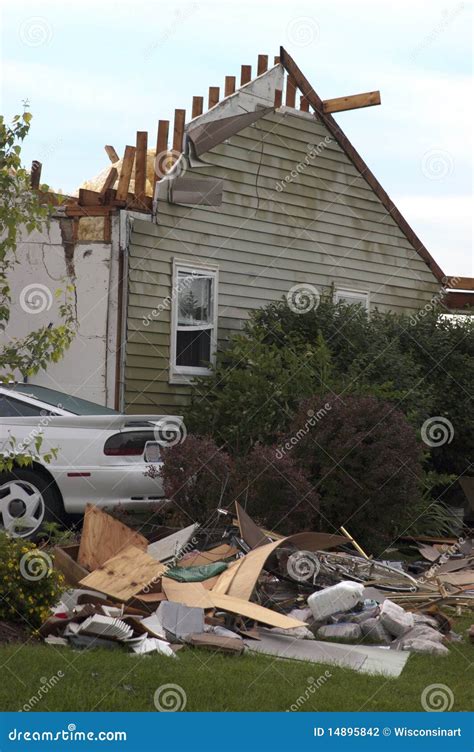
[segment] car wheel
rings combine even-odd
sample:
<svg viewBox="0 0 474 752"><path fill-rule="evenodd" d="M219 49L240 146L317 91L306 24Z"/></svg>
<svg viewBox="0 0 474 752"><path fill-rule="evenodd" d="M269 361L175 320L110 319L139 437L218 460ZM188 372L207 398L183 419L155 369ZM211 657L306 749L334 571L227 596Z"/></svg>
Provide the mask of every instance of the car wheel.
<svg viewBox="0 0 474 752"><path fill-rule="evenodd" d="M32 539L36 538L45 522L63 522L65 515L62 500L54 484L49 480L33 470L27 469L17 469L10 472L0 474L0 527L13 537L18 537Z"/></svg>

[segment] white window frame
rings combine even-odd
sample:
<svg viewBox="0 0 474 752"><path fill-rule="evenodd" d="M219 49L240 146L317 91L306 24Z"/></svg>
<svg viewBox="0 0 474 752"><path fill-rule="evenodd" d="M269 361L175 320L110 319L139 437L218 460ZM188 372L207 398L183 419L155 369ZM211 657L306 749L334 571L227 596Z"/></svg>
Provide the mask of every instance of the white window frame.
<svg viewBox="0 0 474 752"><path fill-rule="evenodd" d="M363 290L347 288L338 287L335 288L333 297L334 303L340 302L344 302L344 298L347 293L347 297L358 298L360 302L365 308L368 313L370 309L370 292L367 290Z"/></svg>
<svg viewBox="0 0 474 752"><path fill-rule="evenodd" d="M170 374L169 379L170 383L188 383L193 377L210 375L213 371L209 368L189 366L180 366L175 363L177 354L176 343L178 327L178 285L179 272L184 272L190 275L194 273L198 275L204 275L212 280L211 294L212 298L212 325L191 327L188 329L211 329L210 363L214 366L216 357L217 345L218 301L218 267L214 265L202 264L198 262L177 259L173 259L172 289L170 347ZM178 328L185 331L187 327Z"/></svg>

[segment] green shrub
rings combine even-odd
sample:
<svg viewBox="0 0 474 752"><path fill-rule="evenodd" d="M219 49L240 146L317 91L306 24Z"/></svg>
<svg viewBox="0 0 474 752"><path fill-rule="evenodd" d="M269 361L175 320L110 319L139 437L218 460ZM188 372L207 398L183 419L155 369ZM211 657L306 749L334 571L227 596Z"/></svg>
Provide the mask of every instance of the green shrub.
<svg viewBox="0 0 474 752"><path fill-rule="evenodd" d="M0 532L0 580L1 586L0 609L0 619L17 623L31 630L37 629L50 614L50 610L59 600L65 589L63 575L53 568L52 559L46 551L37 548L34 543L18 538L11 538Z"/></svg>

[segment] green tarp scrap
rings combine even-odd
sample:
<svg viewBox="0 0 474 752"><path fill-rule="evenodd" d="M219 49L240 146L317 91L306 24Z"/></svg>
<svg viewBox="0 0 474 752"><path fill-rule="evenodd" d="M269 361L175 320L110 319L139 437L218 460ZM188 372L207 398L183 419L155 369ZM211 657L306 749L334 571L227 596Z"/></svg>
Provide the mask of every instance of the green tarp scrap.
<svg viewBox="0 0 474 752"><path fill-rule="evenodd" d="M199 582L204 581L220 574L227 569L228 565L226 562L217 562L209 564L193 567L182 568L178 567L170 568L166 571L165 576L179 582Z"/></svg>

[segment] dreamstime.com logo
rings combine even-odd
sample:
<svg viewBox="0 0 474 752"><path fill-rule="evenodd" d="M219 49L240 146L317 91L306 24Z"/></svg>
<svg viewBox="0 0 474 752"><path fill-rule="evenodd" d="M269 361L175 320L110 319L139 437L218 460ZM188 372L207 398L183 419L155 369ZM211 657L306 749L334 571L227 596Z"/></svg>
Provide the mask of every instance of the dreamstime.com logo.
<svg viewBox="0 0 474 752"><path fill-rule="evenodd" d="M20 294L19 300L22 310L29 314L35 315L51 309L53 302L53 296L50 289L45 285L38 283L33 283L24 287Z"/></svg>
<svg viewBox="0 0 474 752"><path fill-rule="evenodd" d="M316 680L313 676L307 677L308 684L304 693L297 698L296 702L291 705L285 712L296 712L325 684L332 676L331 671L327 670L320 676Z"/></svg>
<svg viewBox="0 0 474 752"><path fill-rule="evenodd" d="M53 35L52 27L47 19L43 17L33 16L22 21L19 28L19 36L22 43L27 46L32 47L38 47L46 45L51 42Z"/></svg>
<svg viewBox="0 0 474 752"><path fill-rule="evenodd" d="M421 163L421 170L424 176L431 180L441 180L451 175L454 169L454 160L452 156L448 151L440 149L430 149L423 155Z"/></svg>
<svg viewBox="0 0 474 752"><path fill-rule="evenodd" d="M320 34L320 26L314 18L307 16L301 16L291 20L287 27L287 37L289 42L296 46L305 47L317 42L318 42Z"/></svg>
<svg viewBox="0 0 474 752"><path fill-rule="evenodd" d="M295 551L288 558L286 567L289 576L294 580L301 582L314 582L320 571L320 563L318 558L315 553L308 551Z"/></svg>
<svg viewBox="0 0 474 752"><path fill-rule="evenodd" d="M454 695L451 689L446 684L431 684L424 689L421 695L421 705L426 712L447 712L452 709L454 702Z"/></svg>
<svg viewBox="0 0 474 752"><path fill-rule="evenodd" d="M276 450L275 455L276 459L281 459L299 443L319 421L323 419L332 408L331 403L325 403L322 407L315 412L314 410L310 409L307 412L308 418L305 423L296 433L286 440L286 442Z"/></svg>
<svg viewBox="0 0 474 752"><path fill-rule="evenodd" d="M35 708L35 707L48 692L55 687L60 680L65 676L64 672L58 671L57 673L48 679L45 677L40 678L40 686L37 692L22 706L18 712L28 712Z"/></svg>
<svg viewBox="0 0 474 752"><path fill-rule="evenodd" d="M170 683L162 685L154 692L154 704L157 710L161 712L177 712L182 711L185 709L187 702L187 695L183 688L179 685Z"/></svg>
<svg viewBox="0 0 474 752"><path fill-rule="evenodd" d="M454 435L454 427L450 420L442 416L434 416L424 421L421 430L421 438L426 445L432 448L439 447L452 442Z"/></svg>
<svg viewBox="0 0 474 752"><path fill-rule="evenodd" d="M51 557L44 551L34 549L24 554L21 559L19 564L20 572L23 578L29 581L34 582L38 581L51 574L53 569L53 563Z"/></svg>
<svg viewBox="0 0 474 752"><path fill-rule="evenodd" d="M320 301L320 294L317 288L310 284L306 283L302 283L293 286L286 295L287 304L291 311L297 314L304 314L316 309L319 305Z"/></svg>
<svg viewBox="0 0 474 752"><path fill-rule="evenodd" d="M326 148L329 144L333 143L333 139L328 135L316 145L312 144L307 144L307 153L304 159L300 162L286 175L284 179L278 182L275 187L278 192L282 192L288 184L293 183L311 164Z"/></svg>
<svg viewBox="0 0 474 752"><path fill-rule="evenodd" d="M164 447L171 447L184 442L187 436L187 429L182 419L170 417L165 417L155 423L154 428L154 437L157 443Z"/></svg>

